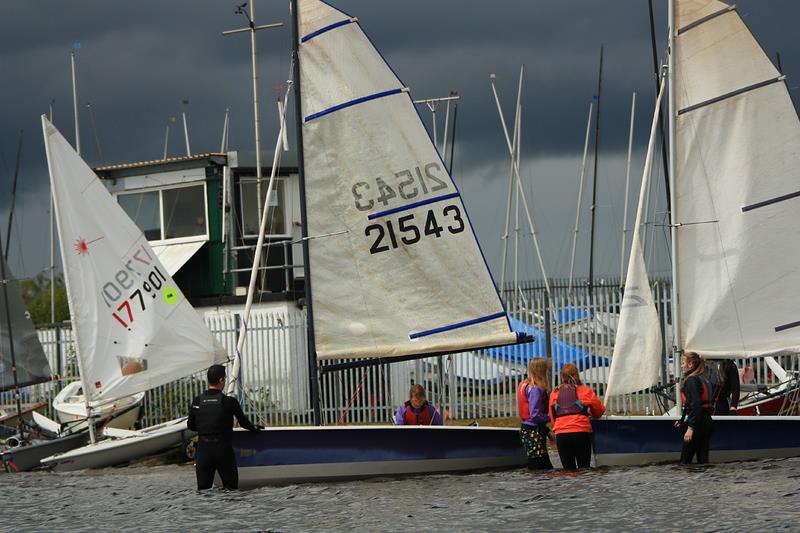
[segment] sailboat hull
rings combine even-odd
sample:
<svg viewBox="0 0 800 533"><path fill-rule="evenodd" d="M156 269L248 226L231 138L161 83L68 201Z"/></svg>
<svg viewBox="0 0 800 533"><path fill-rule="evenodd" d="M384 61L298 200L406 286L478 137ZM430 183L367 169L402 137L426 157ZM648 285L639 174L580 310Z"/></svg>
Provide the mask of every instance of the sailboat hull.
<svg viewBox="0 0 800 533"><path fill-rule="evenodd" d="M527 459L521 446L518 430L506 428L437 426L341 426L337 427L306 427L272 428L256 433L234 431L233 443L239 471L239 482L241 488L296 483L356 479L380 476L423 474L517 467L526 464Z"/></svg>
<svg viewBox="0 0 800 533"><path fill-rule="evenodd" d="M61 472L95 468L102 468L125 463L144 457L155 454L184 442L192 433L187 428L185 418L134 432L129 436L122 438L107 439L62 453L43 458L41 462L42 466Z"/></svg>
<svg viewBox="0 0 800 533"><path fill-rule="evenodd" d="M54 454L65 452L85 445L89 440L89 433L85 431L66 436L29 445L17 447L2 453L2 459L6 472L25 472L41 466L40 461L44 458Z"/></svg>
<svg viewBox="0 0 800 533"><path fill-rule="evenodd" d="M641 416L610 416L592 421L594 432L594 453L597 466L641 465L663 462L679 462L684 429L674 427L675 417ZM710 462L723 462L800 456L800 417L790 416L715 416L710 448Z"/></svg>

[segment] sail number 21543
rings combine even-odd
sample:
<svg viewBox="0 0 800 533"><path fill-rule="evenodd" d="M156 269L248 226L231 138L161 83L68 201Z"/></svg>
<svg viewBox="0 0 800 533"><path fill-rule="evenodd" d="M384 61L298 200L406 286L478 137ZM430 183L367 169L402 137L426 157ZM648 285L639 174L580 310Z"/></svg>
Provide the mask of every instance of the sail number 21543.
<svg viewBox="0 0 800 533"><path fill-rule="evenodd" d="M446 233L455 234L463 232L465 228L465 222L458 206L451 204L445 206L440 213L433 209L427 210L426 214L418 219L414 214L408 214L400 217L395 221L387 219L381 223L368 225L365 229L365 236L374 238L369 253L375 254L399 248L400 243L407 245L413 245L425 238L439 238Z"/></svg>

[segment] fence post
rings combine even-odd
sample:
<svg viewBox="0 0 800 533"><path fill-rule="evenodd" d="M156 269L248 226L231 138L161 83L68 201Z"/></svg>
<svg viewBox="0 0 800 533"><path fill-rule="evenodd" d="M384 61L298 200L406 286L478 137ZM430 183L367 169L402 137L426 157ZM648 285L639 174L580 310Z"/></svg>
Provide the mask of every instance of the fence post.
<svg viewBox="0 0 800 533"><path fill-rule="evenodd" d="M545 329L546 349L545 354L547 358L552 358L552 333L551 316L550 299L549 294L545 290L544 297L545 308L544 311Z"/></svg>

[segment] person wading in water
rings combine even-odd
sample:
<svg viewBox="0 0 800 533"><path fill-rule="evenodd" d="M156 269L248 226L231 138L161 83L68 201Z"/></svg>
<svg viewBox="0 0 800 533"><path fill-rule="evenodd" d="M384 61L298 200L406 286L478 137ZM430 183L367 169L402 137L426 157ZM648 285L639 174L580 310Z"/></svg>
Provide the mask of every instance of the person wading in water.
<svg viewBox="0 0 800 533"><path fill-rule="evenodd" d="M705 369L705 362L696 352L685 352L681 359L681 368L686 376L681 384L680 391L683 404L683 417L674 424L678 426L685 425L686 429L683 439L683 445L681 455L681 464L690 464L696 454L698 464L707 463L709 459L709 448L712 430L712 389L711 385L704 375Z"/></svg>
<svg viewBox="0 0 800 533"><path fill-rule="evenodd" d="M240 426L250 431L259 431L258 427L250 422L243 412L238 400L223 393L226 377L225 368L221 365L212 365L207 372L208 390L194 398L189 409L188 428L198 433L198 443L196 455L196 474L198 490L212 488L215 472L218 472L225 488L230 489L238 489L238 472L232 444L233 424L234 416L238 421Z"/></svg>
<svg viewBox="0 0 800 533"><path fill-rule="evenodd" d="M550 369L550 359L533 359L528 364L527 379L519 383L517 391L518 410L521 421L520 436L521 441L528 457L528 469L553 469L549 456L547 446L547 440L550 429L547 424L550 420L548 413L548 392Z"/></svg>

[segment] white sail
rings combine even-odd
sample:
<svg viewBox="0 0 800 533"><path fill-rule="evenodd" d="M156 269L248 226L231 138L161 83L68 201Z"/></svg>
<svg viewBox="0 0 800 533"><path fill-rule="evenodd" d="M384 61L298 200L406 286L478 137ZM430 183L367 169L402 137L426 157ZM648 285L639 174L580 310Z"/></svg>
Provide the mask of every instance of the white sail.
<svg viewBox="0 0 800 533"><path fill-rule="evenodd" d="M683 348L711 357L734 357L796 353L800 348L800 311L796 308L800 297L800 225L796 224L800 200L798 173L800 166L800 123L781 75L769 60L733 8L719 1L678 0L676 5L675 72L675 97L676 201L673 206L677 223L677 278Z"/></svg>
<svg viewBox="0 0 800 533"><path fill-rule="evenodd" d="M42 119L68 297L84 391L89 402L107 401L158 386L226 360L226 354L159 261L140 229L131 221L97 177L44 115Z"/></svg>
<svg viewBox="0 0 800 533"><path fill-rule="evenodd" d="M659 320L652 294L646 269L640 235L643 215L651 172L657 128L663 88L663 82L656 103L642 178L636 218L625 286L606 391L607 397L640 391L658 383L662 358L662 339Z"/></svg>
<svg viewBox="0 0 800 533"><path fill-rule="evenodd" d="M52 379L50 367L37 334L23 302L18 281L14 278L2 254L0 253L0 300L0 391L11 390L16 385L23 387ZM14 358L12 362L12 351L11 339L13 339ZM14 366L16 366L16 377L14 373Z"/></svg>
<svg viewBox="0 0 800 533"><path fill-rule="evenodd" d="M515 340L458 192L423 125L406 88L364 34L355 19L318 0L300 0L299 9L301 103L302 109L311 282L317 355L321 358L394 356L456 350L509 343Z"/></svg>

